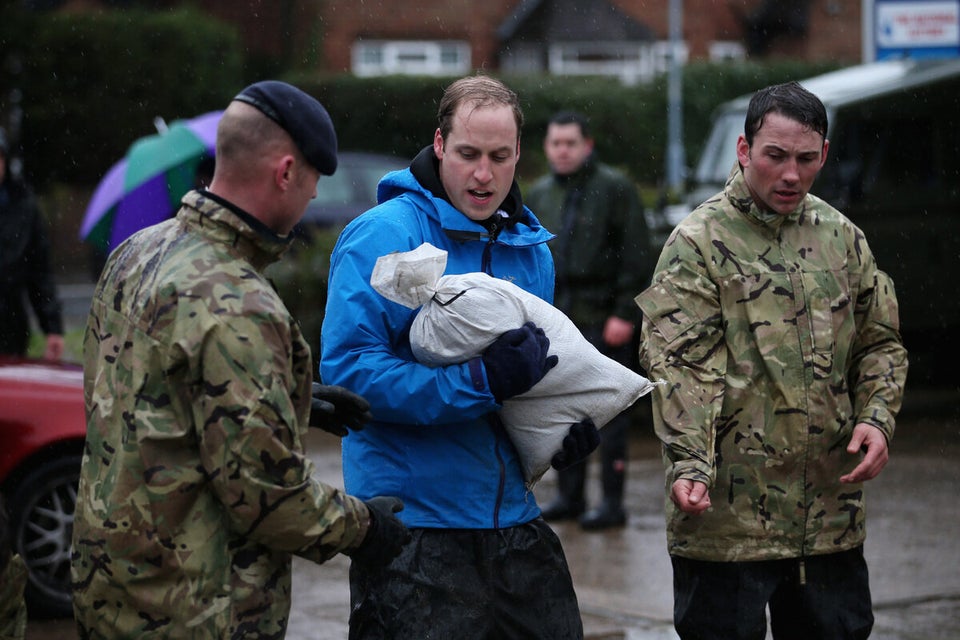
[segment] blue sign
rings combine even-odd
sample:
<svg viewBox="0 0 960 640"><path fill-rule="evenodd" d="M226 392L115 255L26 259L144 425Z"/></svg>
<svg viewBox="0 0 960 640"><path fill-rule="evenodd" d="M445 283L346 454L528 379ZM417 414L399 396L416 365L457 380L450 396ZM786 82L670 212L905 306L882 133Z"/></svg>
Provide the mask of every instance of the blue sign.
<svg viewBox="0 0 960 640"><path fill-rule="evenodd" d="M875 0L873 13L874 23L875 59L880 60L898 58L960 58L960 0Z"/></svg>

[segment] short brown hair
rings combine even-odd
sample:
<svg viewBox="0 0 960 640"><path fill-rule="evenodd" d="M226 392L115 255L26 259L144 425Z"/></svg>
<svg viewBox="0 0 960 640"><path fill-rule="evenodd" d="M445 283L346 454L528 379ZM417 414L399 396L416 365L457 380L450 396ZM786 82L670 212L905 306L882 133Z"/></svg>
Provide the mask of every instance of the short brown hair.
<svg viewBox="0 0 960 640"><path fill-rule="evenodd" d="M438 124L442 139L446 139L452 127L452 118L458 107L463 103L472 103L475 108L503 105L512 108L517 128L517 134L518 140L523 123L523 115L517 94L499 80L483 75L477 75L462 78L452 83L445 90L438 109Z"/></svg>
<svg viewBox="0 0 960 640"><path fill-rule="evenodd" d="M828 118L825 107L820 99L796 81L766 87L756 92L750 100L745 120L744 135L748 145L752 146L755 134L762 126L765 116L770 113L777 113L806 127L826 138L828 126Z"/></svg>

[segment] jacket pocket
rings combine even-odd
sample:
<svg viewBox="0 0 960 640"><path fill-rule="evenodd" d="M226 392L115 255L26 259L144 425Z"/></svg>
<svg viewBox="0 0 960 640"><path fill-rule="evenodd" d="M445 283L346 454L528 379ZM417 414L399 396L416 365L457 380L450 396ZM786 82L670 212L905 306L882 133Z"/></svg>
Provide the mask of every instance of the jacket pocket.
<svg viewBox="0 0 960 640"><path fill-rule="evenodd" d="M644 322L649 322L660 334L667 343L672 342L701 322L701 318L680 303L678 294L672 284L666 281L661 281L653 285L633 299L640 308L643 315Z"/></svg>

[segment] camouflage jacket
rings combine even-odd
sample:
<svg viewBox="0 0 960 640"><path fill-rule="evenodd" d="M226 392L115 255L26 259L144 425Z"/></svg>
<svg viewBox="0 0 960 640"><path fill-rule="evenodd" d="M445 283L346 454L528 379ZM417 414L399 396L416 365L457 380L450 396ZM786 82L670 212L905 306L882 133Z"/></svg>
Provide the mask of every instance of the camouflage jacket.
<svg viewBox="0 0 960 640"><path fill-rule="evenodd" d="M668 545L670 554L711 561L738 561L788 558L842 551L859 545L866 536L863 485L838 482L860 459L845 450L856 423L869 422L891 439L905 383L907 360L899 334L898 308L892 281L878 267L861 231L839 212L811 194L787 217L764 212L754 206L739 168L735 168L723 192L702 204L678 225L664 247L651 286L636 298L643 314L641 360L651 379L668 382L653 392L655 427L664 447L667 493L675 479L696 479L709 485L712 507L698 517L682 513L667 499Z"/></svg>
<svg viewBox="0 0 960 640"><path fill-rule="evenodd" d="M20 555L14 555L8 558L6 564L0 572L0 640L21 640L25 637L27 620L27 609L24 597L24 591L28 576L28 570ZM4 561L0 557L0 565Z"/></svg>
<svg viewBox="0 0 960 640"><path fill-rule="evenodd" d="M115 250L104 269L93 298L84 343L87 434L74 526L72 565L75 615L85 638L282 638L290 606L291 553L320 563L359 543L366 533L369 512L359 500L312 479L313 465L303 451L310 407L311 355L300 329L260 270L280 256L287 243L248 216L243 216L199 192L189 192L176 218L138 233Z"/></svg>

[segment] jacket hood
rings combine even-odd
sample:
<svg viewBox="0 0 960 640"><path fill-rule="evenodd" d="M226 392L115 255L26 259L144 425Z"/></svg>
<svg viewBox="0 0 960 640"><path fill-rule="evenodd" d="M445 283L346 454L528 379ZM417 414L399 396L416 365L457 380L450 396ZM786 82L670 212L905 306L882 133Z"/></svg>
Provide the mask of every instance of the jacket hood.
<svg viewBox="0 0 960 640"><path fill-rule="evenodd" d="M439 221L442 228L448 236L458 240L496 239L507 244L525 245L546 242L555 236L544 228L534 214L523 205L521 193L515 180L508 195L500 207L508 216L494 215L484 221L473 221L453 206L439 178L438 163L431 145L423 149L412 162L410 168L391 172L385 175L378 184L378 204L402 197L412 197L426 213Z"/></svg>

